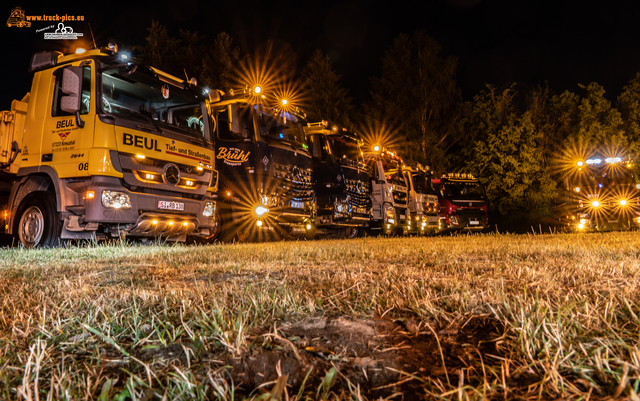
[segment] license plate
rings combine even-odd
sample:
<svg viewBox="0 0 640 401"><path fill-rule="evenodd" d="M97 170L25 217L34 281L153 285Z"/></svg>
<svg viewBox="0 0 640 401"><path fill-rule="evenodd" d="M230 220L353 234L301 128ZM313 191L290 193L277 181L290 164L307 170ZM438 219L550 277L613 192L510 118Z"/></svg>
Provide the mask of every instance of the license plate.
<svg viewBox="0 0 640 401"><path fill-rule="evenodd" d="M404 215L400 215L399 217L400 219L404 219L407 217Z"/></svg>
<svg viewBox="0 0 640 401"><path fill-rule="evenodd" d="M174 210L183 211L184 209L184 203L180 202L166 201L158 201L158 209L170 210Z"/></svg>
<svg viewBox="0 0 640 401"><path fill-rule="evenodd" d="M618 223L618 220L610 220L607 222L612 223Z"/></svg>
<svg viewBox="0 0 640 401"><path fill-rule="evenodd" d="M472 225L479 225L479 221L469 221L469 224Z"/></svg>
<svg viewBox="0 0 640 401"><path fill-rule="evenodd" d="M292 208L303 209L304 207L304 203L302 202L292 201L291 200L290 205Z"/></svg>

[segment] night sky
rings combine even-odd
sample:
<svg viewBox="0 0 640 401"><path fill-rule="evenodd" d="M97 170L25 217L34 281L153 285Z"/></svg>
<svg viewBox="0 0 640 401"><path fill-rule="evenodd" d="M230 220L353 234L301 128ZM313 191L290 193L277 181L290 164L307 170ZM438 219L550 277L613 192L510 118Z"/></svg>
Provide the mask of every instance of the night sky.
<svg viewBox="0 0 640 401"><path fill-rule="evenodd" d="M98 46L105 46L110 39L115 39L122 48L143 43L152 18L168 27L172 36L178 37L180 28L195 31L211 40L221 31L229 33L244 54L252 54L257 48L270 46L286 55L300 70L315 49L319 48L331 57L335 68L357 105L368 100L369 77L380 74L381 58L397 35L423 29L440 43L443 55L459 57L457 78L465 100L469 100L488 83L504 89L516 81L522 90L545 80L556 92L579 90L578 83L587 84L594 81L604 86L608 97L613 100L640 69L640 3L636 0L609 2L562 1L550 2L518 0L442 0L411 2L390 1L382 2L360 1L343 2L241 1L160 1L147 4L122 1L112 2L57 3L18 2L0 7L3 51L12 57L3 57L3 84L0 99L1 109L9 109L12 98L20 98L30 89L31 77L26 71L32 51L53 50L73 50L81 41L44 40L45 31L35 32L54 23L34 22L30 28L6 27L6 21L13 7L20 6L27 15L52 14L84 15L85 23L71 22L66 24L84 35L83 44L91 43L90 24Z"/></svg>

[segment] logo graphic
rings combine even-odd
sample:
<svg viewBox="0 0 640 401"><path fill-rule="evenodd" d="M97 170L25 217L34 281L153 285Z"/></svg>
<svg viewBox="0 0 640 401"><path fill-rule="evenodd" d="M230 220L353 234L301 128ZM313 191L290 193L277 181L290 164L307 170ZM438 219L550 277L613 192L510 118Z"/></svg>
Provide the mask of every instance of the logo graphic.
<svg viewBox="0 0 640 401"><path fill-rule="evenodd" d="M262 161L265 166L266 167L269 162L269 160L267 156L264 156L262 160Z"/></svg>
<svg viewBox="0 0 640 401"><path fill-rule="evenodd" d="M235 148L231 148L227 149L226 147L220 147L217 155L216 156L217 159L222 159L226 163L232 165L237 165L245 162L249 160L250 151L246 152L240 149Z"/></svg>
<svg viewBox="0 0 640 401"><path fill-rule="evenodd" d="M165 166L164 170L164 174L165 180L168 183L172 185L176 185L179 183L180 179L180 171L178 166L172 163L170 163Z"/></svg>
<svg viewBox="0 0 640 401"><path fill-rule="evenodd" d="M62 133L58 133L58 134L63 142L68 136L69 136L70 132L60 132Z"/></svg>
<svg viewBox="0 0 640 401"><path fill-rule="evenodd" d="M46 32L44 35L44 39L71 39L75 40L79 37L83 36L83 34L74 32L70 26L65 26L62 22L57 25L57 29L54 33Z"/></svg>
<svg viewBox="0 0 640 401"><path fill-rule="evenodd" d="M25 20L25 12L19 7L17 7L12 10L9 18L6 23L7 27L31 27L31 22Z"/></svg>

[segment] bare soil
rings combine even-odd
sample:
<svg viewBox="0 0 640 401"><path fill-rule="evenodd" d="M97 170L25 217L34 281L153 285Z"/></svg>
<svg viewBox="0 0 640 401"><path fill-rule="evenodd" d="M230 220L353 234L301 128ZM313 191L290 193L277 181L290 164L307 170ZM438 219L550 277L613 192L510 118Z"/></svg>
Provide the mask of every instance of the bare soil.
<svg viewBox="0 0 640 401"><path fill-rule="evenodd" d="M258 343L260 338L265 338L264 345L245 352L229 361L232 367L230 374L235 384L249 392L267 383L277 380L280 375L287 375L287 385L294 389L300 388L309 373L305 386L317 388L328 371L334 367L340 372L332 390L338 392L359 386L362 394L369 398L383 397L400 392L404 393L404 399L418 399L424 397L422 378L438 378L444 382L458 383L464 369L478 369L491 358L486 355L498 355L496 340L500 338L503 329L494 321L480 316L467 321L453 324L449 327L436 327L434 322L427 321L378 319L362 320L340 317L335 319L319 318L282 326L276 329L270 328L255 329L251 334Z"/></svg>

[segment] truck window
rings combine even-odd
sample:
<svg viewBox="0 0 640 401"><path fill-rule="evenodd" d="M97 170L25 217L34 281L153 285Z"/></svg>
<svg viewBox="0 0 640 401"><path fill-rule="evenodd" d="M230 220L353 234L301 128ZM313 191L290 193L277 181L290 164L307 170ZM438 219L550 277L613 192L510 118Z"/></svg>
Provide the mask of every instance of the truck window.
<svg viewBox="0 0 640 401"><path fill-rule="evenodd" d="M152 124L159 130L167 130L192 137L209 139L205 126L210 123L209 116L206 112L205 99L184 88L164 83L147 70L139 68L133 72L126 73L116 66L103 71L101 76L102 84L102 112L116 117L125 121L129 120L146 122Z"/></svg>
<svg viewBox="0 0 640 401"><path fill-rule="evenodd" d="M52 117L67 116L73 115L74 114L66 112L61 109L61 98L66 95L61 91L62 79L62 73L65 67L59 69L54 72L55 80L52 108ZM86 65L83 69L82 98L81 103L81 114L84 115L88 114L90 108L91 96L91 67Z"/></svg>
<svg viewBox="0 0 640 401"><path fill-rule="evenodd" d="M297 117L287 112L275 110L270 114L269 112L258 110L258 123L261 136L271 138L280 141L295 143L306 146L306 139L301 125ZM254 106L257 110L259 106Z"/></svg>
<svg viewBox="0 0 640 401"><path fill-rule="evenodd" d="M239 141L248 138L253 138L254 132L253 121L251 117L250 109L246 107L240 109L241 123L241 132L239 133L235 132L230 129L229 114L227 109L219 112L217 116L218 120L217 129L218 133L218 137L220 140L231 141Z"/></svg>

